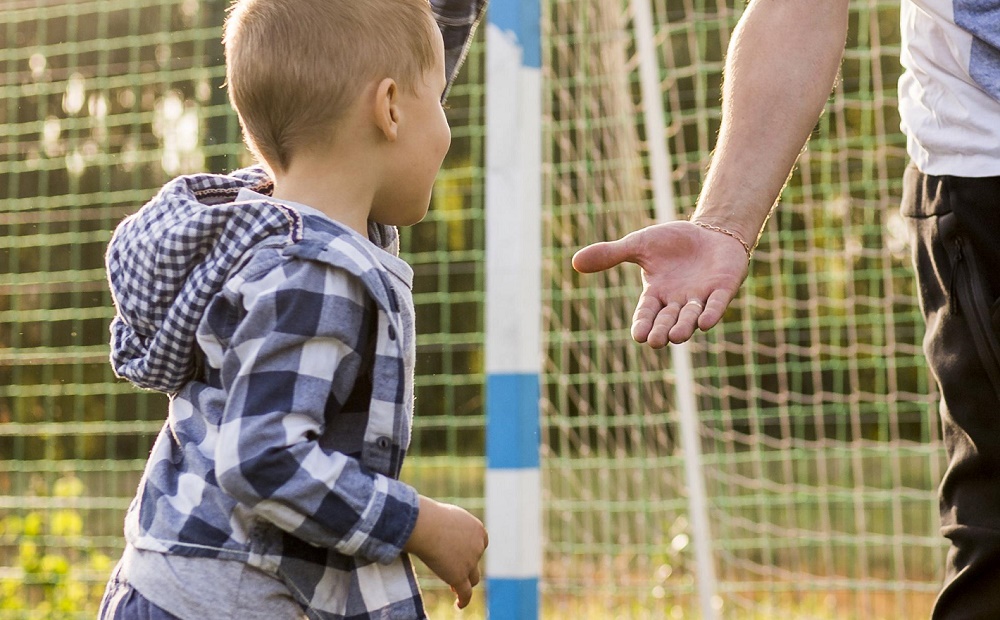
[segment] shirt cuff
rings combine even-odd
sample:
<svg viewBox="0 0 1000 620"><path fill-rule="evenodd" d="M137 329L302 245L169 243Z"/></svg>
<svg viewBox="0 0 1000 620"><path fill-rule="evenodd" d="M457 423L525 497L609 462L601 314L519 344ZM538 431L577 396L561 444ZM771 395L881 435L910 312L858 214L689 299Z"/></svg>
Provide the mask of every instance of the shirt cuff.
<svg viewBox="0 0 1000 620"><path fill-rule="evenodd" d="M414 529L419 511L419 495L413 487L398 480L384 477L388 487L383 497L383 502L376 521L355 554L359 556L370 558L382 564L389 564L400 556Z"/></svg>

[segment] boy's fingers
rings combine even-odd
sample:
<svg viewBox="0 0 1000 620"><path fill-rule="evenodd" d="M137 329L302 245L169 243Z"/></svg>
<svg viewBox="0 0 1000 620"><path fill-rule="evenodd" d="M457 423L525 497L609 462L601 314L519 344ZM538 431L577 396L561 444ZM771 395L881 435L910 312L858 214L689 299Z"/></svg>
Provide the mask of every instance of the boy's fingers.
<svg viewBox="0 0 1000 620"><path fill-rule="evenodd" d="M473 569L472 573L470 573L470 577L469 581L471 586L474 587L479 584L481 579L481 575L478 567Z"/></svg>
<svg viewBox="0 0 1000 620"><path fill-rule="evenodd" d="M468 580L467 580L461 584L452 586L452 589L457 596L457 605L459 609L464 609L470 603L472 595L472 586Z"/></svg>

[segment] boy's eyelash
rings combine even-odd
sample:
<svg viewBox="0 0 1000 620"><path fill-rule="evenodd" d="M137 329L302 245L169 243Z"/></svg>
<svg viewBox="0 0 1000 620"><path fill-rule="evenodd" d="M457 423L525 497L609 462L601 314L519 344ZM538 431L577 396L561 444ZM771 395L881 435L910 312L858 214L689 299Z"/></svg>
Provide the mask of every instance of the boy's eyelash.
<svg viewBox="0 0 1000 620"><path fill-rule="evenodd" d="M443 110L447 111L451 110L451 108L450 104L446 102L442 102L442 104L441 105Z"/></svg>

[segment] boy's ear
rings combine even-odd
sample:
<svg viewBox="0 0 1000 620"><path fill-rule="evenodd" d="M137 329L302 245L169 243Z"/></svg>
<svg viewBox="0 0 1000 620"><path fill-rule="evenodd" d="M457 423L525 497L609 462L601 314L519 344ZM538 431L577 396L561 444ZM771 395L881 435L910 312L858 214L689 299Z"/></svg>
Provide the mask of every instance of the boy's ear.
<svg viewBox="0 0 1000 620"><path fill-rule="evenodd" d="M378 83L376 89L374 107L375 123L388 141L393 142L397 139L399 119L399 87L392 78L385 78Z"/></svg>

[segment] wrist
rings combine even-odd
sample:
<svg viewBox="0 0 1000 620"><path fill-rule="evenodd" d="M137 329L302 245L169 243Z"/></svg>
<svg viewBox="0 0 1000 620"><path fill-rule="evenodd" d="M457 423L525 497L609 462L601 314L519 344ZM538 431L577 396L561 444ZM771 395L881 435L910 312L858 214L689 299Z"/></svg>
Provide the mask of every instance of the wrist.
<svg viewBox="0 0 1000 620"><path fill-rule="evenodd" d="M691 218L691 223L706 230L725 235L735 240L741 244L745 252L748 264L752 258L753 252L756 246L757 237L755 235L753 245L750 244L742 233L731 229L708 222L701 218L697 219Z"/></svg>
<svg viewBox="0 0 1000 620"><path fill-rule="evenodd" d="M420 557L426 545L426 540L429 534L428 527L434 518L432 513L434 512L437 502L420 494L418 497L418 512L416 522L412 530L408 539L403 546L403 551L413 554Z"/></svg>
<svg viewBox="0 0 1000 620"><path fill-rule="evenodd" d="M705 190L699 197L696 208L690 217L690 221L699 225L706 224L733 232L749 246L752 252L756 247L761 233L777 205L777 201L773 200L769 203L766 197L760 196L758 192L747 190L747 195L742 197L722 193L718 190L712 191Z"/></svg>

